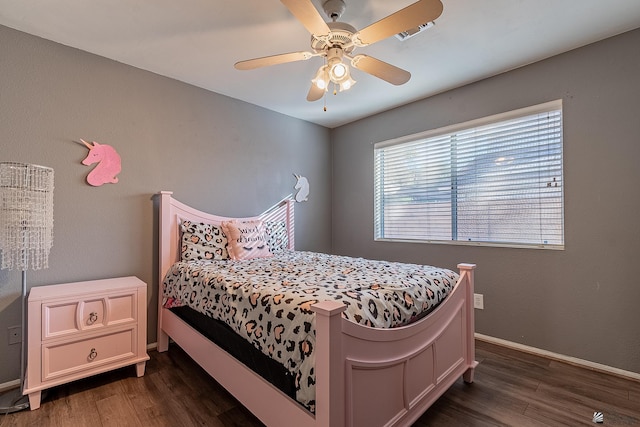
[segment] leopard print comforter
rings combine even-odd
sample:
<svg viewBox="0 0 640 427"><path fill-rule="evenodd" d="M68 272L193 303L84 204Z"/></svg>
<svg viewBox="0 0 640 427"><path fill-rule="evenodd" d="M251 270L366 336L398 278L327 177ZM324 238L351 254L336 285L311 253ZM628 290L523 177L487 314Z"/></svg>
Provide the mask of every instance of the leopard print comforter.
<svg viewBox="0 0 640 427"><path fill-rule="evenodd" d="M458 280L458 274L450 270L422 265L378 261L308 252L285 250L272 257L240 261L226 260L177 262L167 273L164 279L163 303L166 308L186 305L206 315L223 321L262 352L283 364L296 377L296 396L298 401L311 411L315 410L315 376L314 372L315 320L311 307L316 302L329 299L341 301L348 307L342 316L351 321L370 327L389 328L408 324L443 301Z"/></svg>

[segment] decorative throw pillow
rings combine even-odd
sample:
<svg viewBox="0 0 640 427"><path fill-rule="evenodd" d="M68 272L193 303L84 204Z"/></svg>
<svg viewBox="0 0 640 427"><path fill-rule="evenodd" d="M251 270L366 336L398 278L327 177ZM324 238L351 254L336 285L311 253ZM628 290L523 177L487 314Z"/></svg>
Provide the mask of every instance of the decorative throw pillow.
<svg viewBox="0 0 640 427"><path fill-rule="evenodd" d="M270 252L277 253L283 250L288 248L288 235L285 221L268 221L264 223L267 236L267 242Z"/></svg>
<svg viewBox="0 0 640 427"><path fill-rule="evenodd" d="M182 237L181 257L182 261L213 260L229 259L229 255L227 249L227 238L220 227L211 224L201 223L196 223L189 221L182 221L181 225Z"/></svg>
<svg viewBox="0 0 640 427"><path fill-rule="evenodd" d="M273 255L268 249L265 230L263 222L259 220L247 221L239 221L234 220L222 222L221 226L228 239L228 251L231 259L240 260L269 257Z"/></svg>

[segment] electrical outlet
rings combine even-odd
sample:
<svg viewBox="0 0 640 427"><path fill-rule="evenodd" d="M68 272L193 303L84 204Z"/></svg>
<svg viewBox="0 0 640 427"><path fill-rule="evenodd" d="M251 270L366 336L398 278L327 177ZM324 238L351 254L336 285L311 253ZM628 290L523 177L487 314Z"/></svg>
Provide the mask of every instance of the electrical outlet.
<svg viewBox="0 0 640 427"><path fill-rule="evenodd" d="M474 294L474 308L477 309L484 309L484 307L483 294L476 294L478 293Z"/></svg>
<svg viewBox="0 0 640 427"><path fill-rule="evenodd" d="M8 338L9 344L17 344L21 342L22 340L22 333L21 326L14 326L8 328Z"/></svg>

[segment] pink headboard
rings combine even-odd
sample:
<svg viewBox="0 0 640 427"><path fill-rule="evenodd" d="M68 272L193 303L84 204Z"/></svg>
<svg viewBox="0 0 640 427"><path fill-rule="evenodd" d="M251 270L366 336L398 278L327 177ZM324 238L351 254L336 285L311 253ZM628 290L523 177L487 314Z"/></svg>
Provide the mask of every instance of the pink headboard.
<svg viewBox="0 0 640 427"><path fill-rule="evenodd" d="M290 195L258 216L241 218L234 218L219 216L194 209L174 199L171 191L160 191L159 252L160 256L159 263L159 280L161 284L166 273L171 266L180 259L180 225L183 220L187 220L218 225L222 222L234 219L239 220L250 220L261 219L265 221L284 221L286 225L289 249L294 250L294 201Z"/></svg>

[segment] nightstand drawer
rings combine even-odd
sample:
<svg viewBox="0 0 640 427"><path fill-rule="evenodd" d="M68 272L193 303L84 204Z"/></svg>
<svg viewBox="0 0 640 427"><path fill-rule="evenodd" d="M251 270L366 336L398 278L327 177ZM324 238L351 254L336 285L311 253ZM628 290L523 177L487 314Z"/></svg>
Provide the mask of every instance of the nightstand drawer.
<svg viewBox="0 0 640 427"><path fill-rule="evenodd" d="M82 300L62 301L42 304L42 339L45 340L100 328L107 326L130 322L134 322L136 318L136 293L130 291L125 293L96 298L89 298Z"/></svg>
<svg viewBox="0 0 640 427"><path fill-rule="evenodd" d="M75 342L67 342L59 344L43 345L42 352L42 382L61 376L68 375L81 370L88 373L93 368L135 356L136 330L133 328Z"/></svg>

